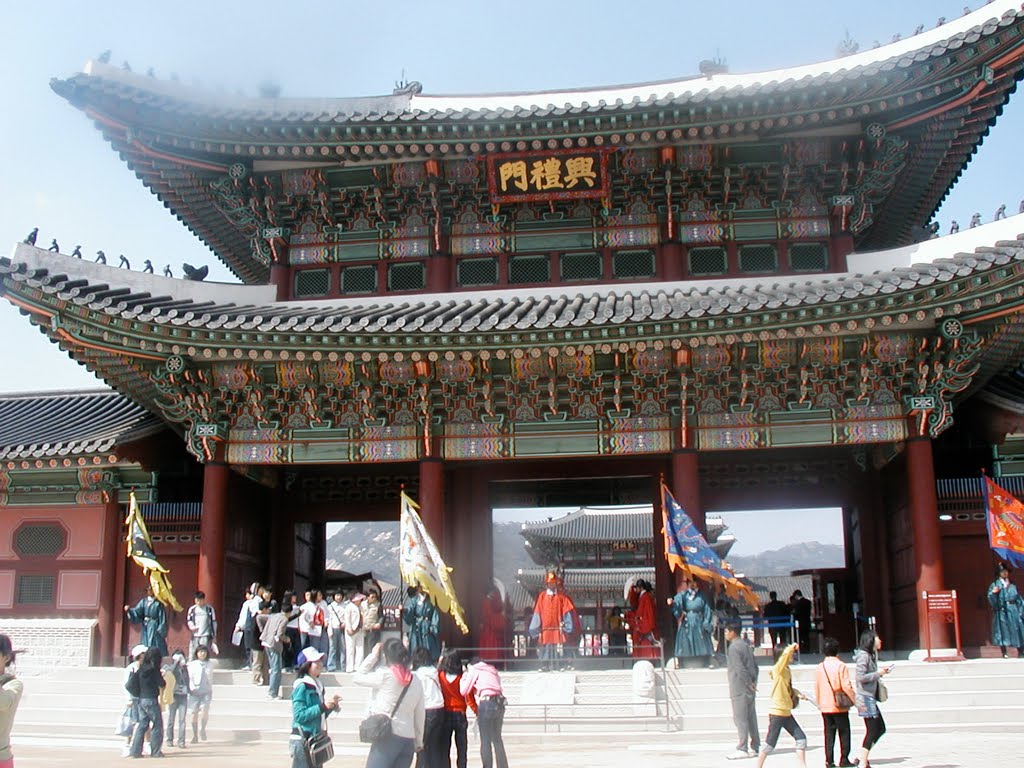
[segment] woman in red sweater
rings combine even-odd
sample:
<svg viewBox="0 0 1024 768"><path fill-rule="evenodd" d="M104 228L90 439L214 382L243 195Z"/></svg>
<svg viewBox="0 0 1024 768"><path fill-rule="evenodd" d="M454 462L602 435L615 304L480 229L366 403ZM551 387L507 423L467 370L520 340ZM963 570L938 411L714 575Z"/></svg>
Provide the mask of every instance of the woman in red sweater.
<svg viewBox="0 0 1024 768"><path fill-rule="evenodd" d="M458 651L454 649L448 649L442 655L438 668L439 672L438 677L444 701L440 741L446 758L445 767L450 768L450 754L452 738L454 735L457 751L457 768L467 768L468 741L467 736L468 727L467 704L476 712L476 703L472 695L464 698L460 691L460 683L463 670Z"/></svg>

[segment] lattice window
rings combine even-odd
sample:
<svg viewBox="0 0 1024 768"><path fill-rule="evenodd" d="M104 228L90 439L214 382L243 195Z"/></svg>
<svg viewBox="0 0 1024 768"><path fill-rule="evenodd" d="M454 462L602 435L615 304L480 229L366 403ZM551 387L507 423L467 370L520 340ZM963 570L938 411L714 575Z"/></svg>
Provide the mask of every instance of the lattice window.
<svg viewBox="0 0 1024 768"><path fill-rule="evenodd" d="M307 269L296 272L294 277L295 283L294 296L322 296L328 294L330 287L330 272L326 269Z"/></svg>
<svg viewBox="0 0 1024 768"><path fill-rule="evenodd" d="M727 253L724 247L699 247L690 249L688 253L688 270L690 275L721 275L726 273L728 268Z"/></svg>
<svg viewBox="0 0 1024 768"><path fill-rule="evenodd" d="M577 281L598 280L602 278L603 268L601 254L593 252L585 252L581 253L565 253L559 259L561 280L568 282Z"/></svg>
<svg viewBox="0 0 1024 768"><path fill-rule="evenodd" d="M805 271L809 272L824 271L828 268L828 251L826 245L821 243L804 243L800 244L794 244L789 247L790 268L795 271Z"/></svg>
<svg viewBox="0 0 1024 768"><path fill-rule="evenodd" d="M478 286L495 285L498 281L498 259L488 258L486 259L463 259L458 261L457 268L457 281L460 286Z"/></svg>
<svg viewBox="0 0 1024 768"><path fill-rule="evenodd" d="M361 294L372 293L377 290L377 270L376 266L365 265L367 266L356 266L343 268L341 272L341 293L346 294Z"/></svg>
<svg viewBox="0 0 1024 768"><path fill-rule="evenodd" d="M17 579L16 603L20 605L52 605L54 601L55 576L51 575L20 575Z"/></svg>
<svg viewBox="0 0 1024 768"><path fill-rule="evenodd" d="M15 533L13 539L13 547L19 556L55 556L61 553L66 547L66 533L62 526L53 524L24 524Z"/></svg>
<svg viewBox="0 0 1024 768"><path fill-rule="evenodd" d="M623 251L613 254L613 274L616 279L626 279L649 278L655 276L655 260L653 251Z"/></svg>
<svg viewBox="0 0 1024 768"><path fill-rule="evenodd" d="M773 245L765 244L741 246L739 250L739 267L741 272L749 273L775 272L778 267L777 250Z"/></svg>
<svg viewBox="0 0 1024 768"><path fill-rule="evenodd" d="M517 256L509 258L508 273L508 283L513 284L533 284L546 283L550 281L550 262L548 256L540 255L533 255L529 256Z"/></svg>
<svg viewBox="0 0 1024 768"><path fill-rule="evenodd" d="M422 290L425 286L425 264L421 261L411 263L398 263L389 265L387 275L389 291L405 291Z"/></svg>

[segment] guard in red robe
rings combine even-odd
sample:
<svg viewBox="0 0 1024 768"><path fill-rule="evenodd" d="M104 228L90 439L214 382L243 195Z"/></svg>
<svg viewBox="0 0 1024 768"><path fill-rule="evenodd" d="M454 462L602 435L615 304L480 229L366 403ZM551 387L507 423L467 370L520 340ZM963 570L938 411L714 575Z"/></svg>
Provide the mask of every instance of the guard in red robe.
<svg viewBox="0 0 1024 768"><path fill-rule="evenodd" d="M505 642L507 622L504 603L497 588L492 587L483 600L479 630L479 643L481 658L493 664L500 662L508 655L505 646Z"/></svg>
<svg viewBox="0 0 1024 768"><path fill-rule="evenodd" d="M542 670L552 669L559 663L567 638L577 631L573 622L575 607L571 599L564 592L557 574L550 572L546 575L545 590L538 595L529 627L530 636L536 641Z"/></svg>
<svg viewBox="0 0 1024 768"><path fill-rule="evenodd" d="M653 591L652 584L643 580L637 581L638 593L635 609L632 613L631 629L632 637L632 655L635 658L656 659L660 658Z"/></svg>

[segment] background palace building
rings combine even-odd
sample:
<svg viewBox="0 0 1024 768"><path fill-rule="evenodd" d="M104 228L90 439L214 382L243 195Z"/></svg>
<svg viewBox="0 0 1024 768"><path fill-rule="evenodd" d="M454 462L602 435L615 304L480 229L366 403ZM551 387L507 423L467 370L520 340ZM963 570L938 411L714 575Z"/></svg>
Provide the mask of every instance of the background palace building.
<svg viewBox="0 0 1024 768"><path fill-rule="evenodd" d="M547 482L575 485L574 505L655 503L649 551L660 605L675 589L660 547L659 477L701 527L705 510L839 507L845 518L847 563L832 586L877 621L889 644L906 649L924 645L921 590L959 589L966 647L988 642L983 595L992 562L981 512L981 467L1024 491L1007 435L1022 430L1024 391L1024 216L1011 216L936 238L929 222L1024 74L1024 13L1019 2L999 0L959 19L881 47L815 65L745 75L716 71L683 80L576 91L433 97L411 82L389 95L332 99L248 98L222 95L95 62L51 87L89 120L143 184L243 282L218 284L131 271L21 244L0 261L0 293L69 356L98 374L114 390L0 397L0 624L32 619L54 637L77 631L93 662L109 663L130 641L120 607L142 595L144 578L124 557L123 524L129 489L135 489L180 599L205 589L228 632L244 586L255 579L301 588L322 578L325 521L398 519L400 486L416 499L450 566L472 626L491 574L491 510L504 498L538 497ZM172 646L184 636L181 616L173 620Z"/></svg>

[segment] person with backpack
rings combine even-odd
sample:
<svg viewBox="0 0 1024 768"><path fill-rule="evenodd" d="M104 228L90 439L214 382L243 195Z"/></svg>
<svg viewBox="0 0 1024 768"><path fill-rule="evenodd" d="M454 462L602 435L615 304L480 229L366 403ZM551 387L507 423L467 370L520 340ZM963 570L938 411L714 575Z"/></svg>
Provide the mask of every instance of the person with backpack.
<svg viewBox="0 0 1024 768"><path fill-rule="evenodd" d="M163 718L159 700L164 683L161 667L162 656L159 647L150 647L145 652L138 670L131 673L126 684L127 691L137 698L137 724L135 728L129 752L130 757L142 757L143 742L146 731L150 729L150 756L155 757L162 756L163 732Z"/></svg>
<svg viewBox="0 0 1024 768"><path fill-rule="evenodd" d="M174 745L177 724L177 745L180 749L185 747L185 723L188 699L188 675L185 656L183 650L177 648L172 655L171 662L165 670L165 686L164 690L165 698L169 696L167 722L167 732L166 741L168 745ZM168 683L167 673L170 673L170 682Z"/></svg>
<svg viewBox="0 0 1024 768"><path fill-rule="evenodd" d="M214 608L206 602L206 594L202 591L195 591L194 596L194 604L189 607L186 616L186 622L191 634L189 653L190 659L195 659L196 649L201 645L216 653L216 638L217 620Z"/></svg>

